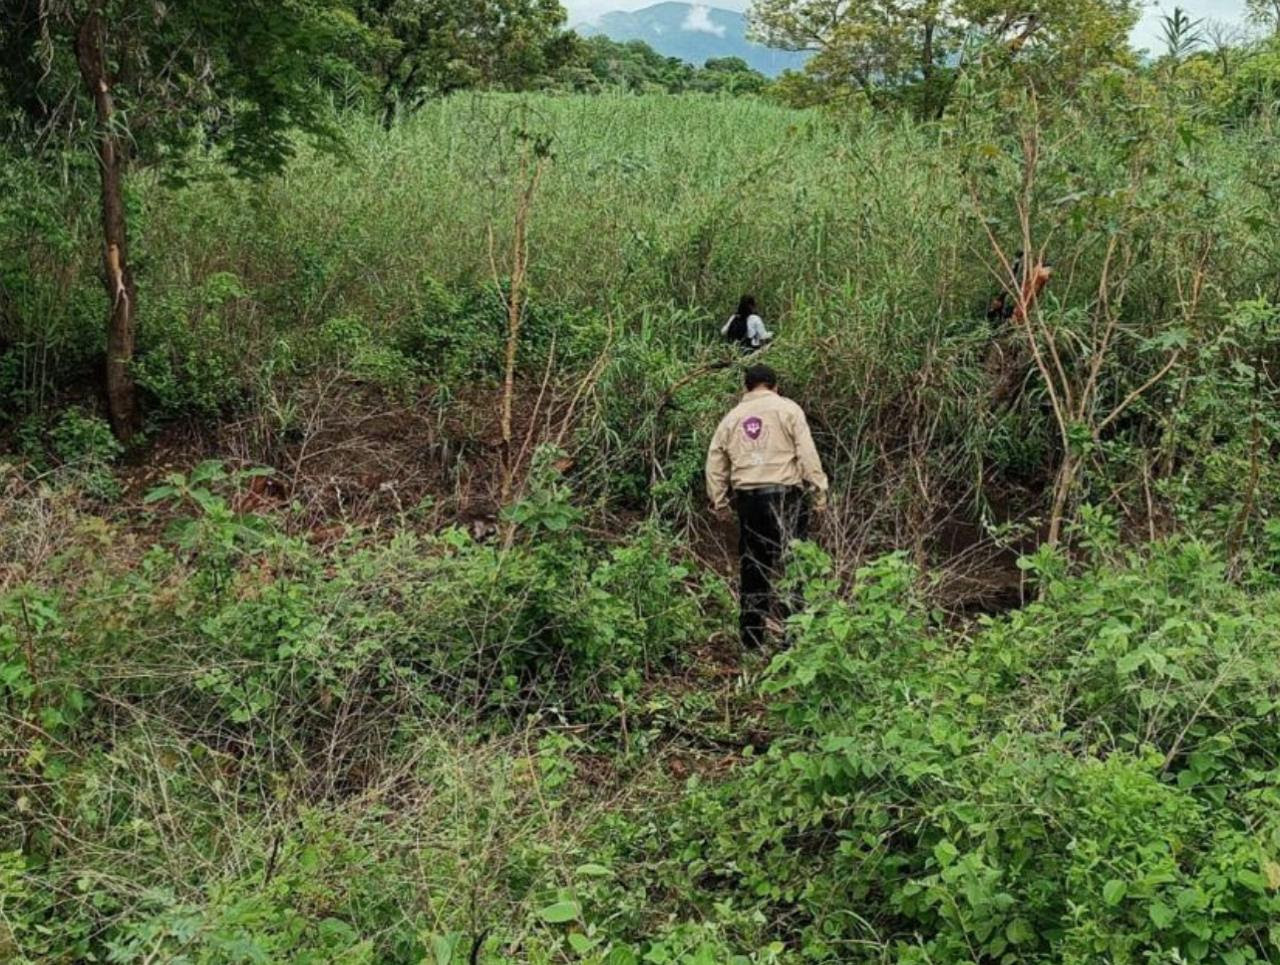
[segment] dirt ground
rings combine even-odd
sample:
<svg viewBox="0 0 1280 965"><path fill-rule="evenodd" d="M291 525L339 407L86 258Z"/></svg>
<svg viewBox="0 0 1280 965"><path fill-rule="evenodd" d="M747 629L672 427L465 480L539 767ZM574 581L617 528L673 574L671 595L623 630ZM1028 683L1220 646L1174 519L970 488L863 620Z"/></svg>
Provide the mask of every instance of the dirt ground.
<svg viewBox="0 0 1280 965"><path fill-rule="evenodd" d="M294 394L288 415L263 408L251 415L214 424L204 421L169 424L131 452L119 473L123 487L123 513L142 509L143 496L173 472L187 472L204 460L220 460L230 467L268 466L275 474L254 480L237 498L237 510L264 513L290 509L280 517L291 530L305 530L317 544L334 541L350 527L375 528L410 525L429 530L460 525L482 540L497 533L504 469L499 387L477 385L443 403L430 390L411 398L397 398L380 389L347 379L323 378ZM938 604L959 618L1009 609L1026 601L1025 577L1016 564L1021 546L997 546L967 514L952 507L925 521L909 549L929 571ZM572 432L571 413L535 385L521 385L515 394L512 421L513 486L517 493L533 450L544 441L562 441ZM897 548L891 539L851 541L852 530L871 531L870 508L848 504L817 522L813 537L839 560L850 582L856 566L877 553ZM737 569L737 523L705 514L683 522L691 560L733 580ZM139 540L158 535L163 523L152 508L139 515ZM627 513L592 523L607 534L626 529ZM1001 522L1016 518L1016 511L997 504ZM1010 507L1020 502L1016 495L1005 501Z"/></svg>

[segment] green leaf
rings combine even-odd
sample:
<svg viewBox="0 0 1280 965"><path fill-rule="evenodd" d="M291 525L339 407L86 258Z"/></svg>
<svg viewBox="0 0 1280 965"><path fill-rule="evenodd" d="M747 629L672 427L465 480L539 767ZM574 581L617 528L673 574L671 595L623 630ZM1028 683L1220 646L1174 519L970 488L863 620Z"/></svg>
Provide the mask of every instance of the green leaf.
<svg viewBox="0 0 1280 965"><path fill-rule="evenodd" d="M1260 894L1265 894L1268 889L1268 881L1264 876L1256 871L1248 869L1241 869L1236 874L1236 879L1238 883Z"/></svg>
<svg viewBox="0 0 1280 965"><path fill-rule="evenodd" d="M1161 901L1157 900L1152 903L1149 908L1149 915L1153 923L1157 928L1162 929L1168 928L1176 919L1176 913L1168 905Z"/></svg>
<svg viewBox="0 0 1280 965"><path fill-rule="evenodd" d="M199 505L202 510L208 512L216 508L221 505L222 501L209 490L204 488L191 489L189 494L193 501Z"/></svg>
<svg viewBox="0 0 1280 965"><path fill-rule="evenodd" d="M192 484L218 480L226 477L222 462L215 460L208 460L201 463L192 471L190 479Z"/></svg>
<svg viewBox="0 0 1280 965"><path fill-rule="evenodd" d="M431 940L431 946L436 965L451 965L460 937L459 933L452 933L448 935L434 935Z"/></svg>
<svg viewBox="0 0 1280 965"><path fill-rule="evenodd" d="M948 840L945 839L936 844L933 850L934 856L942 867L948 867L959 855L959 850Z"/></svg>
<svg viewBox="0 0 1280 965"><path fill-rule="evenodd" d="M564 923L578 920L580 913L580 906L576 901L564 900L540 909L537 915L544 921L555 924Z"/></svg>
<svg viewBox="0 0 1280 965"><path fill-rule="evenodd" d="M591 863L580 865L576 870L577 875L592 877L609 877L613 876L614 872L608 868L599 864Z"/></svg>
<svg viewBox="0 0 1280 965"><path fill-rule="evenodd" d="M579 932L572 932L568 937L568 941L573 951L579 955L585 955L595 947L596 941Z"/></svg>
<svg viewBox="0 0 1280 965"><path fill-rule="evenodd" d="M1124 881L1117 879L1111 879L1104 885L1102 890L1103 898L1106 904L1113 907L1119 904L1125 896L1128 887Z"/></svg>
<svg viewBox="0 0 1280 965"><path fill-rule="evenodd" d="M153 488L144 496L143 503L149 505L163 500L170 499L178 495L179 491L175 486L169 485Z"/></svg>
<svg viewBox="0 0 1280 965"><path fill-rule="evenodd" d="M1144 648L1130 652L1117 660L1116 667L1118 672L1124 675L1130 675L1141 667L1147 657L1147 652Z"/></svg>
<svg viewBox="0 0 1280 965"><path fill-rule="evenodd" d="M1024 944L1034 940L1036 934L1030 923L1024 918L1016 918L1006 927L1005 936L1011 944Z"/></svg>

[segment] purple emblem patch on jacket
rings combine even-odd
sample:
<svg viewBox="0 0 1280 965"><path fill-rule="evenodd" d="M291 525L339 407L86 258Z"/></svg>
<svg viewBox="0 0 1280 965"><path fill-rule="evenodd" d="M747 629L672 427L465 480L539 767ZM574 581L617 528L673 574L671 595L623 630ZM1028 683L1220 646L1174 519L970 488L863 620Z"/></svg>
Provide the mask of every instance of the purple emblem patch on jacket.
<svg viewBox="0 0 1280 965"><path fill-rule="evenodd" d="M742 426L744 432L747 437L754 441L759 439L763 429L763 423L761 419L753 416L743 421Z"/></svg>

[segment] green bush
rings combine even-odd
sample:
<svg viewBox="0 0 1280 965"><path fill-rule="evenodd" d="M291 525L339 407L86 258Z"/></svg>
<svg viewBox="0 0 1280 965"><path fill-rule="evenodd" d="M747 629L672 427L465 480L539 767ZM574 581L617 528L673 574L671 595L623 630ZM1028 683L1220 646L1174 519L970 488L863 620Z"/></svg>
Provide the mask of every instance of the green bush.
<svg viewBox="0 0 1280 965"><path fill-rule="evenodd" d="M109 464L121 454L122 448L112 433L109 425L102 419L80 408L70 408L63 411L49 433L49 443L53 454L60 464L65 466Z"/></svg>
<svg viewBox="0 0 1280 965"><path fill-rule="evenodd" d="M526 937L522 953L504 952L525 916L539 927L560 866L536 830L591 791L577 775L582 723L611 733L657 676L680 670L688 643L710 637L724 618L722 587L680 563L674 538L652 523L607 545L588 539L552 452L541 453L527 496L510 513L510 542L479 543L461 530L378 539L357 531L330 552L283 531L280 520L237 512L254 475L209 463L168 478L147 499L171 521L162 541L143 554L100 558L72 546L57 566L61 592L25 583L0 595L0 699L9 711L0 727L6 745L17 749L3 805L15 818L0 834L0 903L8 926L0 941L14 960L96 956L124 962L185 955L197 960L419 961L442 943L486 943L497 960L551 960L564 929ZM418 789L411 808L352 803L407 782ZM258 813L279 829L276 840L251 830L232 814ZM498 910L485 928L466 917L477 901ZM431 915L404 906L407 888L435 903ZM457 902L457 881L471 881L472 899ZM498 834L503 855L479 860ZM99 523L101 546L115 543L109 524ZM106 881L93 870L99 860L114 868ZM440 838L422 841L423 827L439 827Z"/></svg>
<svg viewBox="0 0 1280 965"><path fill-rule="evenodd" d="M249 360L246 355L248 333L230 332L223 318L251 296L236 275L226 272L213 272L198 286L180 291L146 308L139 321L138 356L133 366L133 376L161 418L185 415L212 417L231 411L247 397L246 370Z"/></svg>
<svg viewBox="0 0 1280 965"><path fill-rule="evenodd" d="M1280 109L1280 44L1273 40L1246 58L1236 71L1232 79L1232 106L1238 115L1244 117L1263 112L1273 113Z"/></svg>
<svg viewBox="0 0 1280 965"><path fill-rule="evenodd" d="M189 476L175 474L147 498L152 504L175 503L190 515L171 525L171 543L150 553L145 573L124 578L125 598L110 604L117 616L97 622L94 598L70 599L63 605L77 614L78 660L112 652L121 620L144 619L169 639L167 659L189 659L196 672L187 698L235 726L268 719L286 723L302 736L321 727L337 704L369 701L401 707L407 699L443 709L464 706L517 712L532 695L585 715L617 712L615 696L634 692L660 668L678 664L687 641L707 637L721 593L713 579L698 578L675 558L676 543L657 526L641 527L624 543L608 548L592 546L582 537L578 514L547 453L539 456L530 493L511 510L512 545L477 542L458 528L425 537L407 534L365 547L354 541L336 561L318 556L305 541L282 533L266 518L234 512L234 491L257 473L228 474L218 463L205 463ZM184 585L171 604L182 616L168 624L149 610L148 596L176 579ZM15 642L20 630L5 624Z"/></svg>
<svg viewBox="0 0 1280 965"><path fill-rule="evenodd" d="M914 596L915 576L901 558L890 557L861 572L851 599L838 598L819 555L809 554L808 611L792 620L796 646L774 660L765 689L776 697L781 731L760 761L718 793L716 831L692 864L720 881L718 892L752 902L772 921L793 921L802 956L822 960L877 959L882 953L901 961L1083 962L1108 960L1265 961L1280 953L1280 810L1280 738L1280 622L1274 596L1251 599L1224 579L1222 564L1203 545L1160 545L1122 565L1048 583L1044 600L1006 618L990 620L970 640L935 626Z"/></svg>
<svg viewBox="0 0 1280 965"><path fill-rule="evenodd" d="M75 482L88 496L105 501L117 498L120 492L119 485L112 472L112 464L124 451L105 420L81 408L73 407L63 411L48 433L48 445L63 477Z"/></svg>

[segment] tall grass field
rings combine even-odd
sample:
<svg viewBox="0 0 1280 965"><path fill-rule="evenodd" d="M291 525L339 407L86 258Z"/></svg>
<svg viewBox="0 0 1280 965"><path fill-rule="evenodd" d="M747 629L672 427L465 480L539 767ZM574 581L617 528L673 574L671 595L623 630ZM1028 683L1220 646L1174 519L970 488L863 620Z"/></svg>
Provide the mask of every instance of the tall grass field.
<svg viewBox="0 0 1280 965"><path fill-rule="evenodd" d="M942 120L784 108L754 97L455 94L385 129L373 118L339 113L346 148L338 155L304 144L281 176L252 183L203 156L180 182L143 170L128 182L139 310L137 377L147 418L141 439L125 450L101 418L93 380L105 350L96 209L72 158L60 183L6 153L0 181L0 889L0 961L155 963L1119 963L1280 961L1280 429L1277 412L1280 144L1271 114L1225 122L1193 98L1120 71L1100 74L1071 102L967 89ZM742 357L718 332L743 293L756 295L777 341L762 355L806 409L833 485L832 506L788 573L803 602L775 652L742 654L737 643L733 534L706 511L701 469L710 432L741 390ZM1033 266L1052 277L1023 315L990 311L994 298L1017 298Z"/></svg>

